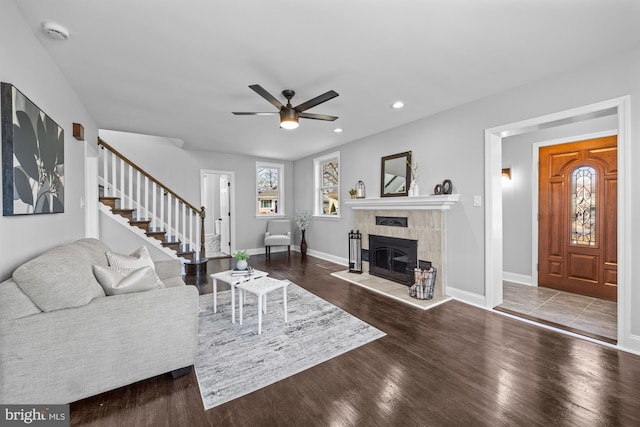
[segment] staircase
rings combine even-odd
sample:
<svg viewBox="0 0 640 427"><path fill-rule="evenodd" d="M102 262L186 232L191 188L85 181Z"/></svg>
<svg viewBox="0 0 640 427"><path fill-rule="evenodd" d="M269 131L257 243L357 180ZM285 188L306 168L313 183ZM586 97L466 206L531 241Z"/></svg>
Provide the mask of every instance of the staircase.
<svg viewBox="0 0 640 427"><path fill-rule="evenodd" d="M132 227L145 235L153 244L161 246L168 253L176 258L183 258L188 263L194 263L205 258L204 235L204 225L205 211L204 207L197 209L99 138L100 156L99 180L101 188L99 200L102 205L101 210L109 211L111 215L122 217Z"/></svg>

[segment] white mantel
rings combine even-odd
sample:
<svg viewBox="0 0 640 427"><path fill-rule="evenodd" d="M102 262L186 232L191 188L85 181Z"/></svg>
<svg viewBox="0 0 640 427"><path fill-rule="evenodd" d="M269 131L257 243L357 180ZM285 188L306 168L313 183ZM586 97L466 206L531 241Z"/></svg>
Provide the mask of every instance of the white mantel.
<svg viewBox="0 0 640 427"><path fill-rule="evenodd" d="M447 210L459 200L459 194L452 194L450 195L436 195L409 197L363 198L365 199L348 199L344 201L345 205L350 207L354 210Z"/></svg>

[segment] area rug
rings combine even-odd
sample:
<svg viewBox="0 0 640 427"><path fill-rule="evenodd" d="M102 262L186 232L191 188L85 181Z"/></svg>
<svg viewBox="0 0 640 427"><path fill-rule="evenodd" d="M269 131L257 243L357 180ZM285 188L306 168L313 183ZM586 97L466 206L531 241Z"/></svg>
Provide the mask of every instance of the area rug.
<svg viewBox="0 0 640 427"><path fill-rule="evenodd" d="M257 299L253 294L248 294L245 302L243 325L231 322L230 291L218 292L218 311L214 314L212 309L213 299L211 294L201 295L199 311L199 346L195 364L195 370L205 410L242 396L286 378L384 336L384 333L326 301L292 283L288 287L288 323L284 323L283 315L282 292L276 291L268 295L267 313L263 317L262 334L258 335Z"/></svg>

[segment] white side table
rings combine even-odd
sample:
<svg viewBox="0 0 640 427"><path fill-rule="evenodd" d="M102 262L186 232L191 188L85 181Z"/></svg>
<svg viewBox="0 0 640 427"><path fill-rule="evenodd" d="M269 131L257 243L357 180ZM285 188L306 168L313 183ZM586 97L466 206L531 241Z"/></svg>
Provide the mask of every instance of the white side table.
<svg viewBox="0 0 640 427"><path fill-rule="evenodd" d="M283 299L284 321L287 324L287 287L290 283L285 280L279 280L267 277L257 279L240 283L236 285L239 290L239 299L240 323L242 326L243 318L243 307L245 292L250 292L256 294L258 301L258 334L261 335L262 323L262 318L263 312L266 313L267 297L267 293L275 290L282 289L283 291Z"/></svg>
<svg viewBox="0 0 640 427"><path fill-rule="evenodd" d="M232 275L232 270L225 271L211 274L210 276L213 282L213 307L214 313L217 313L217 281L219 280L229 284L231 289L232 323L235 323L235 287L240 283L266 277L269 273L255 269L253 275L241 276Z"/></svg>

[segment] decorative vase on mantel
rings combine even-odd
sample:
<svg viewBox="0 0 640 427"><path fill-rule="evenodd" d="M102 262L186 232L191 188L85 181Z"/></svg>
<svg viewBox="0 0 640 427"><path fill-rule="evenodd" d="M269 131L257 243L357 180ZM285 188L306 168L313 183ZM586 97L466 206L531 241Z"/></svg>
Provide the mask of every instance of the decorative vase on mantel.
<svg viewBox="0 0 640 427"><path fill-rule="evenodd" d="M306 255L307 249L307 243L305 239L305 229L301 230L302 237L301 239L300 250L302 255Z"/></svg>
<svg viewBox="0 0 640 427"><path fill-rule="evenodd" d="M416 182L414 181L412 181L410 185L409 191L408 193L409 197L415 197L419 196L419 188Z"/></svg>

